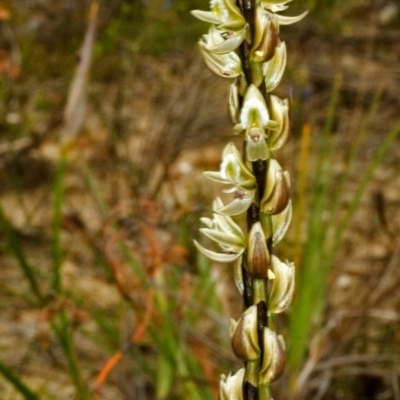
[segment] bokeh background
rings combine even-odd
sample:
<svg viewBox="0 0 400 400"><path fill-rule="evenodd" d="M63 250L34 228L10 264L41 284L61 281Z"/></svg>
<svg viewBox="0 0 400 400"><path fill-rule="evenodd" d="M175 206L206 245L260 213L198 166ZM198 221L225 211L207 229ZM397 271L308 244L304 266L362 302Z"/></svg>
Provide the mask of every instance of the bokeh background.
<svg viewBox="0 0 400 400"><path fill-rule="evenodd" d="M231 266L211 263L196 253L191 240L198 239L199 217L210 216L211 201L222 189L202 177L202 170L218 170L222 148L231 140L240 146L241 138L234 137L226 106L230 82L207 72L195 44L208 27L190 16L190 9L208 9L206 0L29 0L0 1L0 400L95 399L113 400L216 399L220 374L240 367L229 347L229 319L241 315L242 305L233 282ZM295 0L286 13L295 15L308 8L309 14L303 22L280 29L288 48L288 68L276 94L290 99L291 139L279 155L280 163L291 173L294 216L288 235L275 251L280 257L295 261L297 269L297 296L289 314L278 318L278 330L284 335L288 349L288 366L284 377L274 386L276 400L399 400L400 240L400 9L400 0Z"/></svg>

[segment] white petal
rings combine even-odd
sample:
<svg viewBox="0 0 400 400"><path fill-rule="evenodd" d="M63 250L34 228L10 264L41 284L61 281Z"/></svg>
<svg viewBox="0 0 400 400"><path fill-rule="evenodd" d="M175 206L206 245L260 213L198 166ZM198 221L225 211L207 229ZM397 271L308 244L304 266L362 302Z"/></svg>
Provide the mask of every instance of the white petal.
<svg viewBox="0 0 400 400"><path fill-rule="evenodd" d="M252 203L254 195L254 192L253 195L247 197L234 199L233 201L221 208L215 211L218 213L223 215L234 216L243 213L248 210L248 209Z"/></svg>
<svg viewBox="0 0 400 400"><path fill-rule="evenodd" d="M230 153L225 155L220 166L220 173L222 178L232 182L238 182L240 178L240 166L234 154Z"/></svg>
<svg viewBox="0 0 400 400"><path fill-rule="evenodd" d="M292 17L287 16L283 16L276 14L278 21L280 25L289 25L297 22L303 19L308 13L308 11L306 11L304 12L298 16Z"/></svg>
<svg viewBox="0 0 400 400"><path fill-rule="evenodd" d="M221 173L219 172L217 172L207 171L202 173L209 179L213 181L226 184L231 183L225 179L221 177Z"/></svg>
<svg viewBox="0 0 400 400"><path fill-rule="evenodd" d="M242 19L245 24L245 21L239 9L236 5L234 0L223 0L225 6L233 18Z"/></svg>
<svg viewBox="0 0 400 400"><path fill-rule="evenodd" d="M203 41L199 43L203 59L212 72L219 76L223 78L235 78L239 77L242 73L240 64L236 65L232 62L232 58L227 55L219 54L215 54L209 51Z"/></svg>
<svg viewBox="0 0 400 400"><path fill-rule="evenodd" d="M209 228L212 229L214 226L214 222L209 218L204 217L200 218L200 221Z"/></svg>
<svg viewBox="0 0 400 400"><path fill-rule="evenodd" d="M238 252L242 249L245 248L245 244L241 240L241 238L238 238L228 233L215 230L216 229L202 228L201 227L200 232L219 244L223 248L230 251Z"/></svg>
<svg viewBox="0 0 400 400"><path fill-rule="evenodd" d="M216 25L220 23L220 20L217 18L215 16L212 12L208 11L196 10L192 10L191 13L194 17L202 21L212 24Z"/></svg>
<svg viewBox="0 0 400 400"><path fill-rule="evenodd" d="M237 49L240 45L244 39L244 35L245 34L241 33L239 34L231 35L225 40L223 42L210 47L207 47L207 50L214 53L221 54L225 54L233 51Z"/></svg>
<svg viewBox="0 0 400 400"><path fill-rule="evenodd" d="M240 117L240 121L243 127L250 128L254 122L261 127L265 127L269 121L269 116L268 111L264 103L259 100L260 99L255 98L251 98L244 103ZM257 115L257 121L254 121L253 115Z"/></svg>
<svg viewBox="0 0 400 400"><path fill-rule="evenodd" d="M214 252L207 249L194 240L194 243L197 249L208 258L214 261L224 263L232 262L239 258L244 251L244 248L240 253L236 254L227 254Z"/></svg>

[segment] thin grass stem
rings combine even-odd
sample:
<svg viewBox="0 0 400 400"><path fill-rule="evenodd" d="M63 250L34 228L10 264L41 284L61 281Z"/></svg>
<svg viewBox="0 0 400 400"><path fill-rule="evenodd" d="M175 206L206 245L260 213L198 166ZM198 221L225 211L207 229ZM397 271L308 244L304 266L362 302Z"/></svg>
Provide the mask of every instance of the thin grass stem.
<svg viewBox="0 0 400 400"><path fill-rule="evenodd" d="M62 155L59 160L57 166L54 188L54 201L53 210L52 233L52 262L53 260L52 270L53 274L52 279L52 289L59 294L62 288L61 276L62 258L63 260L61 245L62 212L62 208L64 196L64 184L67 165L67 159L65 155Z"/></svg>
<svg viewBox="0 0 400 400"><path fill-rule="evenodd" d="M37 275L34 267L29 263L18 239L17 238L12 226L6 217L2 206L0 204L0 226L3 232L9 248L13 255L17 261L19 266L29 285L31 291L40 303L42 303L44 299L37 279Z"/></svg>

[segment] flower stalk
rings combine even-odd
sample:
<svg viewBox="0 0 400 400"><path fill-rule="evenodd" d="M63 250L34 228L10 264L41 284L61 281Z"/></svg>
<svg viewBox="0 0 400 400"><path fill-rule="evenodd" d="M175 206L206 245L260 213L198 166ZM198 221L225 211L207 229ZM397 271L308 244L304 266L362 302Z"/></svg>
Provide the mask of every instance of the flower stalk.
<svg viewBox="0 0 400 400"><path fill-rule="evenodd" d="M283 374L286 358L283 338L275 331L274 315L285 311L291 303L294 290L294 265L288 262L282 262L274 253L274 247L284 236L291 220L290 177L275 158L275 154L287 141L289 133L288 101L270 93L279 85L286 65L286 47L279 37L280 27L301 20L307 13L294 17L283 16L278 13L287 9L290 0L210 0L210 11L192 11L195 17L210 24L209 32L198 43L206 64L217 76L233 79L228 100L234 135L243 135L243 152L239 151L233 143L229 143L223 151L220 172L205 172L206 177L229 187L223 191L232 194L232 200L225 205L219 197L213 202L213 219L205 218L201 220L205 227L199 230L219 246L220 251L209 250L195 240L197 249L216 262L234 262L235 283L244 300L244 313L238 321L231 321L231 343L234 354L244 362L244 367L227 377L222 375L220 383L220 400L272 400L271 384ZM231 217L241 214L247 215L247 225L245 231Z"/></svg>

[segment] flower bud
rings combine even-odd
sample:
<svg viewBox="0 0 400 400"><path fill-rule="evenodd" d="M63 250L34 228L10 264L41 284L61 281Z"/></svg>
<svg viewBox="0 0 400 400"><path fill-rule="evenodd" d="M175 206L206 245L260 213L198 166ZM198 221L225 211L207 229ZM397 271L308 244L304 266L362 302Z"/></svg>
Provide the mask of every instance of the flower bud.
<svg viewBox="0 0 400 400"><path fill-rule="evenodd" d="M239 152L233 143L229 143L224 149L222 156L222 161L219 172L204 172L205 176L212 180L220 183L232 185L232 188L223 191L227 193L234 193L234 197L233 201L226 205L221 204L221 207L214 210L216 212L220 214L230 216L237 215L246 211L250 206L254 198L256 187L256 179L251 171L244 162Z"/></svg>
<svg viewBox="0 0 400 400"><path fill-rule="evenodd" d="M243 383L245 372L245 368L241 368L233 375L229 374L228 377L221 375L220 384L220 400L243 400Z"/></svg>
<svg viewBox="0 0 400 400"><path fill-rule="evenodd" d="M274 90L278 85L282 77L286 64L287 55L286 50L286 46L284 42L281 42L276 48L274 56L268 62L264 63L262 68L263 70L264 79L266 92L270 92Z"/></svg>
<svg viewBox="0 0 400 400"><path fill-rule="evenodd" d="M259 383L265 385L269 384L275 381L280 378L284 371L286 360L283 338L281 336L277 337L277 333L268 328L264 328L263 336L264 352L264 356L261 363L260 374L260 378Z"/></svg>
<svg viewBox="0 0 400 400"><path fill-rule="evenodd" d="M267 245L265 236L260 222L256 222L252 227L249 236L248 263L248 269L252 274L254 278L265 278L267 271L270 266L271 258Z"/></svg>
<svg viewBox="0 0 400 400"><path fill-rule="evenodd" d="M268 304L269 312L275 314L285 311L292 301L295 285L295 269L293 263L281 262L277 257L273 255L271 261L271 269L275 277L270 281L269 300Z"/></svg>
<svg viewBox="0 0 400 400"><path fill-rule="evenodd" d="M260 220L266 237L270 237L272 234L272 241L275 246L279 241L281 241L286 233L291 221L292 215L292 205L290 200L287 206L281 213L271 216L260 211Z"/></svg>
<svg viewBox="0 0 400 400"><path fill-rule="evenodd" d="M262 6L259 5L256 9L255 26L255 33L252 47L250 51L252 60L259 63L267 62L274 56L275 50L279 42L278 32L279 34L279 25L275 19L273 14L265 12Z"/></svg>
<svg viewBox="0 0 400 400"><path fill-rule="evenodd" d="M283 172L279 164L276 160L272 159L269 162L268 170L266 176L266 186L264 194L260 204L260 208L263 213L271 215L275 215L281 213L287 206L290 199L290 194L289 190L290 186L290 180L288 172Z"/></svg>
<svg viewBox="0 0 400 400"><path fill-rule="evenodd" d="M239 358L245 361L255 360L260 357L260 350L258 342L258 337L257 324L258 320L257 313L257 306L253 305L246 310L238 322L231 320L230 331L231 329L231 343L234 354Z"/></svg>
<svg viewBox="0 0 400 400"><path fill-rule="evenodd" d="M277 129L270 131L268 138L268 143L270 150L276 150L280 148L287 140L289 135L289 130L288 103L287 99L283 100L279 99L277 96L271 95L271 119L277 123Z"/></svg>

